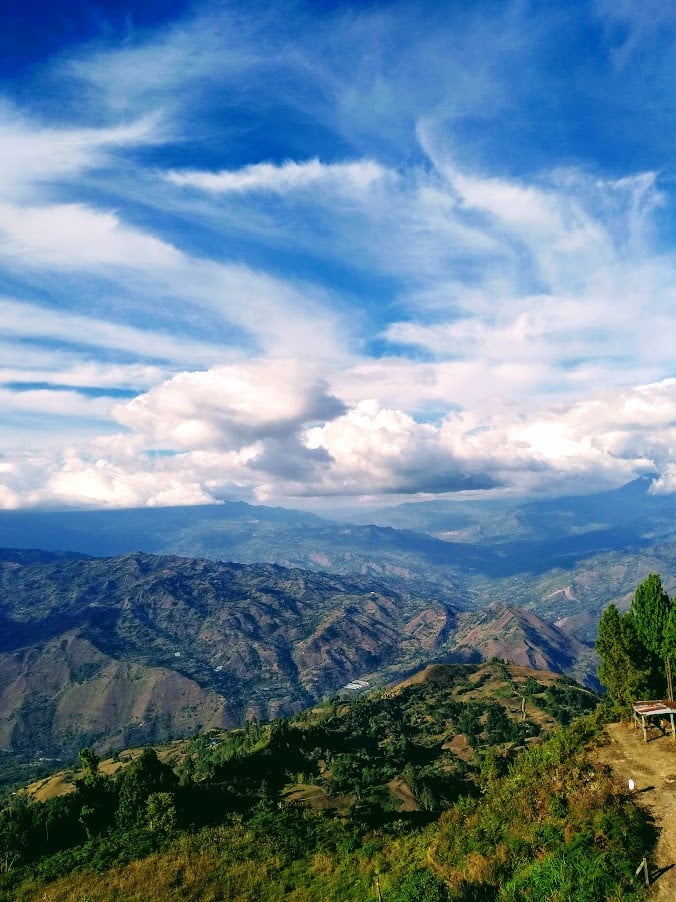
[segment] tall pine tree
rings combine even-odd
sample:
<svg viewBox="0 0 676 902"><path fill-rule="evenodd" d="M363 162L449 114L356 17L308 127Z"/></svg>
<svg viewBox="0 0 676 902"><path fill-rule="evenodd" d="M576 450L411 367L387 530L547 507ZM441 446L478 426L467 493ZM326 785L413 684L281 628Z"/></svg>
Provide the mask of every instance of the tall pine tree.
<svg viewBox="0 0 676 902"><path fill-rule="evenodd" d="M644 646L652 653L660 658L664 657L664 642L666 626L672 604L667 593L663 590L661 578L658 574L651 574L637 587L630 611L633 616L637 634Z"/></svg>
<svg viewBox="0 0 676 902"><path fill-rule="evenodd" d="M676 606L664 590L659 574L650 574L637 588L629 612L621 615L613 604L604 610L599 626L596 648L600 657L599 678L615 701L626 707L640 697L664 697L671 660L676 656Z"/></svg>
<svg viewBox="0 0 676 902"><path fill-rule="evenodd" d="M645 650L636 633L633 621L627 614L621 615L612 603L603 612L599 626L596 648L601 660L599 667L599 679L606 687L612 699L622 707L629 706L638 698L649 694L651 683L651 668L645 664Z"/></svg>

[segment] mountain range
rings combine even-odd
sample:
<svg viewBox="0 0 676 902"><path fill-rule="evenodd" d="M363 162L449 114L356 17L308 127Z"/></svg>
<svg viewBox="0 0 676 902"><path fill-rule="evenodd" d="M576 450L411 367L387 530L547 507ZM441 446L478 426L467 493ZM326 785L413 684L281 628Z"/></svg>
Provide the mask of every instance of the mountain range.
<svg viewBox="0 0 676 902"><path fill-rule="evenodd" d="M306 512L231 502L206 506L123 510L45 511L32 510L0 512L0 546L77 552L97 556L115 556L137 551L249 563L265 562L320 572L383 579L394 589L443 600L458 609L479 609L493 603L516 605L559 623L584 642L593 641L601 610L611 601L626 607L634 589L650 572L660 572L668 589L676 580L676 506L671 495L654 494L647 476L616 490L590 495L531 501L422 501L351 515L352 522L331 521Z"/></svg>
<svg viewBox="0 0 676 902"><path fill-rule="evenodd" d="M267 564L248 565L136 553L114 558L88 558L71 554L7 550L0 552L0 747L21 755L72 755L85 744L101 750L159 741L216 726L233 726L252 718L266 720L298 710L339 691L356 678L371 686L384 684L430 661L474 661L495 656L571 674L594 686L595 661L589 648L533 614L499 606L480 612L460 611L445 600L398 589L371 577L331 575Z"/></svg>
<svg viewBox="0 0 676 902"><path fill-rule="evenodd" d="M589 496L528 502L418 502L364 514L376 523L332 522L309 513L233 502L201 507L82 511L4 511L0 517L0 596L0 749L23 757L72 755L85 744L101 750L158 741L212 727L233 726L253 717L262 720L293 713L360 680L369 686L386 684L431 661L477 661L494 657L568 674L590 686L597 686L592 644L601 610L610 600L626 606L636 585L650 572L661 572L667 590L676 579L676 531L672 497L653 494L646 478L614 491Z"/></svg>

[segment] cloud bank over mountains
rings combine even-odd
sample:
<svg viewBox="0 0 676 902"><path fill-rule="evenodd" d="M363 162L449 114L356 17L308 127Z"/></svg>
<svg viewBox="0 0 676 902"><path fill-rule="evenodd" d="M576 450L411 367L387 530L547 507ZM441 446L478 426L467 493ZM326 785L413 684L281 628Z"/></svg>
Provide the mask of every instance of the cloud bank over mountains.
<svg viewBox="0 0 676 902"><path fill-rule="evenodd" d="M654 491L676 492L676 256L674 252L673 123L675 17L664 14L657 33L637 4L616 7L588 2L533 17L522 5L483 4L419 15L413 5L340 6L329 13L300 3L285 17L271 5L254 14L245 7L201 6L139 30L112 22L88 43L75 43L6 79L0 107L0 507L191 504L230 498L301 505L472 492L581 491L621 484L643 473L655 474Z"/></svg>

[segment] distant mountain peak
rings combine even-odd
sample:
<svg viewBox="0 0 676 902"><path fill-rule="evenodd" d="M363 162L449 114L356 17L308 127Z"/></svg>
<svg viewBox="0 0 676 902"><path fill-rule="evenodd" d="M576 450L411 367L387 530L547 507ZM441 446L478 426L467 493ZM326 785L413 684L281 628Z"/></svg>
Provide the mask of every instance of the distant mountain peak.
<svg viewBox="0 0 676 902"><path fill-rule="evenodd" d="M458 628L454 636L457 649L457 659L469 661L488 660L494 657L519 665L561 673L573 674L580 682L596 686L596 656L590 649L558 627L544 620L532 611L521 609L508 604L499 603L488 606L480 612L463 613L458 616Z"/></svg>

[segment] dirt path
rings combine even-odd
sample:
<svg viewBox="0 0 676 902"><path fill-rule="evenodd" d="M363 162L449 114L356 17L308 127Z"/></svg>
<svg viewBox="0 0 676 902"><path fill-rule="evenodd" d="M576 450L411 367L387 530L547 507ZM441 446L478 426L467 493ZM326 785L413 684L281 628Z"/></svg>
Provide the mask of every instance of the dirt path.
<svg viewBox="0 0 676 902"><path fill-rule="evenodd" d="M387 785L392 794L401 802L399 810L403 812L407 812L420 810L420 807L406 782L400 779L393 779Z"/></svg>
<svg viewBox="0 0 676 902"><path fill-rule="evenodd" d="M605 728L610 742L600 750L599 757L602 762L610 765L615 774L626 784L631 777L636 785L636 800L650 812L660 832L653 860L653 871L670 868L659 876L653 886L652 899L676 901L676 744L670 736L655 738L645 744L640 730L633 730L630 724L612 724Z"/></svg>

